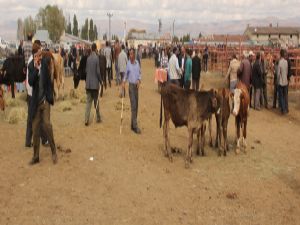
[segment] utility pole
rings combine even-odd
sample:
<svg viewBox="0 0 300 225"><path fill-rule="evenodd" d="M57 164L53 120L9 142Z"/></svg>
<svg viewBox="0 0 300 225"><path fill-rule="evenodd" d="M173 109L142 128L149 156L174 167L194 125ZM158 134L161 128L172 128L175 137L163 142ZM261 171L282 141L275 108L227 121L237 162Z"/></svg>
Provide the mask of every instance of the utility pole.
<svg viewBox="0 0 300 225"><path fill-rule="evenodd" d="M111 41L111 17L114 15L111 13L107 13L107 15L109 19L109 35L108 40Z"/></svg>

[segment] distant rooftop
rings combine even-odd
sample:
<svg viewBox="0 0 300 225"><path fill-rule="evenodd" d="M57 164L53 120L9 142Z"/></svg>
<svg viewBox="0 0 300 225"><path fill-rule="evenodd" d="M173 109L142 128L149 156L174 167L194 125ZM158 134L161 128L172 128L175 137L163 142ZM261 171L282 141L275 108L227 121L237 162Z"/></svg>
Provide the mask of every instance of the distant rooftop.
<svg viewBox="0 0 300 225"><path fill-rule="evenodd" d="M252 34L271 35L276 35L280 34L285 35L299 35L300 33L300 27L294 27L278 26L274 26L271 24L268 26L248 26L245 31L244 34Z"/></svg>

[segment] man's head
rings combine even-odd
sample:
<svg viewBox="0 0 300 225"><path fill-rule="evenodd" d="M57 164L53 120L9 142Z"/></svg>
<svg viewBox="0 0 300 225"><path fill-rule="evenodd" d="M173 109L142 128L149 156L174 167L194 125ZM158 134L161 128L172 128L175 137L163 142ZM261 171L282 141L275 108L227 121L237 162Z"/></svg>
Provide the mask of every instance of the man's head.
<svg viewBox="0 0 300 225"><path fill-rule="evenodd" d="M237 59L237 55L234 53L233 52L232 59Z"/></svg>
<svg viewBox="0 0 300 225"><path fill-rule="evenodd" d="M125 45L123 43L121 47L123 51L124 49L125 51Z"/></svg>
<svg viewBox="0 0 300 225"><path fill-rule="evenodd" d="M280 51L280 57L283 58L285 57L285 51L286 50L282 49Z"/></svg>
<svg viewBox="0 0 300 225"><path fill-rule="evenodd" d="M32 47L32 53L33 55L37 53L41 48L41 46L39 44L35 43L34 43Z"/></svg>
<svg viewBox="0 0 300 225"><path fill-rule="evenodd" d="M23 40L20 40L20 46L23 46Z"/></svg>
<svg viewBox="0 0 300 225"><path fill-rule="evenodd" d="M181 53L184 54L186 53L185 47L183 45L181 48Z"/></svg>
<svg viewBox="0 0 300 225"><path fill-rule="evenodd" d="M260 60L261 59L261 55L260 52L257 52L256 55L256 60Z"/></svg>
<svg viewBox="0 0 300 225"><path fill-rule="evenodd" d="M133 63L135 60L135 51L132 47L129 52L129 57L131 62Z"/></svg>
<svg viewBox="0 0 300 225"><path fill-rule="evenodd" d="M195 51L195 55L198 56L199 52L199 49L196 49Z"/></svg>
<svg viewBox="0 0 300 225"><path fill-rule="evenodd" d="M173 53L176 54L177 52L177 47L174 47L173 49Z"/></svg>
<svg viewBox="0 0 300 225"><path fill-rule="evenodd" d="M109 41L106 41L106 47L110 46L109 45Z"/></svg>
<svg viewBox="0 0 300 225"><path fill-rule="evenodd" d="M260 52L261 60L264 60L265 54L264 56L264 51L262 51Z"/></svg>
<svg viewBox="0 0 300 225"><path fill-rule="evenodd" d="M253 51L250 51L248 55L249 55L249 60L252 61L253 61L254 54Z"/></svg>
<svg viewBox="0 0 300 225"><path fill-rule="evenodd" d="M33 36L32 33L28 33L27 35L27 39L28 41L32 41Z"/></svg>
<svg viewBox="0 0 300 225"><path fill-rule="evenodd" d="M97 48L96 44L94 42L92 45L92 51L95 52L96 52Z"/></svg>

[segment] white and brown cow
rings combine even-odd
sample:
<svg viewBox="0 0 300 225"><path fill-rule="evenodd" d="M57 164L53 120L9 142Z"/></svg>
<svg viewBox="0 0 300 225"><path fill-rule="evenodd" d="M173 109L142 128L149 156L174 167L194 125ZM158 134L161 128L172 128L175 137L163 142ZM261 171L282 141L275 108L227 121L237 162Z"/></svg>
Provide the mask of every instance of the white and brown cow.
<svg viewBox="0 0 300 225"><path fill-rule="evenodd" d="M56 99L57 101L60 95L60 89L62 89L62 97L64 100L64 82L65 74L64 65L64 61L60 54L54 53L53 52L54 64L54 77L57 88L56 97Z"/></svg>
<svg viewBox="0 0 300 225"><path fill-rule="evenodd" d="M247 124L249 105L250 99L247 87L241 82L239 82L236 87L233 94L233 102L234 104L232 113L235 117L237 141L236 153L238 154L240 152L240 148L244 148L245 153L246 152L247 143L246 145L247 130ZM241 138L240 131L241 127L242 129L242 136Z"/></svg>

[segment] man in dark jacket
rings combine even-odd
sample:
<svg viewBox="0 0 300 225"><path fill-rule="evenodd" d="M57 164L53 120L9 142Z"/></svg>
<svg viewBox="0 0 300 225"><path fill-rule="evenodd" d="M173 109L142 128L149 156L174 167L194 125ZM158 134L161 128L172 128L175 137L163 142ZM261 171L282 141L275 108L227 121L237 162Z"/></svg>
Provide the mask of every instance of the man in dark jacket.
<svg viewBox="0 0 300 225"><path fill-rule="evenodd" d="M192 60L192 89L197 90L199 90L200 82L201 66L201 59L199 57L199 52L198 48L195 52L195 55Z"/></svg>
<svg viewBox="0 0 300 225"><path fill-rule="evenodd" d="M252 84L254 88L254 107L256 110L260 110L260 95L262 94L263 82L263 73L261 63L261 56L259 52L258 52L256 56L256 60L253 66L252 73Z"/></svg>
<svg viewBox="0 0 300 225"><path fill-rule="evenodd" d="M54 140L52 126L50 120L50 105L54 105L53 80L50 74L50 65L53 61L52 55L49 53L42 57L42 52L40 51L34 55L34 69L29 72L29 85L32 86L32 97L30 107L31 114L33 119L32 123L33 135L33 142L34 152L33 157L30 164L33 165L39 162L40 135L41 125L45 132L51 148L52 154L52 159L54 164L57 164L57 159L56 148Z"/></svg>
<svg viewBox="0 0 300 225"><path fill-rule="evenodd" d="M97 47L95 43L92 46L92 52L90 56L88 57L86 65L86 90L87 98L85 116L85 125L88 126L92 101L94 101L94 105L96 109L97 119L97 123L101 123L101 119L99 109L99 90L101 81L100 66L99 59L96 53Z"/></svg>
<svg viewBox="0 0 300 225"><path fill-rule="evenodd" d="M267 89L267 81L268 67L268 63L266 59L265 61L265 57L264 52L261 52L261 63L263 75L262 77L263 79L263 86L261 96L260 102L262 105L263 103L266 109L270 108L268 106Z"/></svg>

